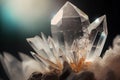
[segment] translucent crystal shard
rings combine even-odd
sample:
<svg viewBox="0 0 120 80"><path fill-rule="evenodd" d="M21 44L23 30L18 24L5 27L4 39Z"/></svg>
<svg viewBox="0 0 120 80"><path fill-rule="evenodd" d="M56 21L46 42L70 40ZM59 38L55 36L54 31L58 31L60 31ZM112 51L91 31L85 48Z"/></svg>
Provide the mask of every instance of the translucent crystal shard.
<svg viewBox="0 0 120 80"><path fill-rule="evenodd" d="M22 61L21 63L22 65L23 74L25 78L25 80L28 80L29 76L34 72L40 72L44 73L46 71L45 67L43 71L43 65L39 65L41 64L39 61L39 63L35 61L35 60L23 53L19 52L19 55ZM31 67L31 65L32 65L32 66Z"/></svg>
<svg viewBox="0 0 120 80"><path fill-rule="evenodd" d="M90 25L88 28L88 31L90 35L89 34L90 44L90 48L89 46L90 51L87 58L88 60L91 59L89 60L94 59L95 59L96 56L100 56L100 55L102 51L107 37L108 33L107 29L106 16L104 15L102 16L97 19L92 23Z"/></svg>
<svg viewBox="0 0 120 80"><path fill-rule="evenodd" d="M73 42L73 40L80 38L82 35L83 37L84 29L86 29L90 23L89 22L88 16L83 12L71 3L70 2L66 2L66 3L58 12L51 21L51 28L52 36L54 40L59 40L57 41L61 44L64 44L65 40L68 44L69 45L71 45Z"/></svg>
<svg viewBox="0 0 120 80"><path fill-rule="evenodd" d="M20 61L10 54L11 53L4 52L3 54L5 55L1 55L0 53L0 60L3 66L6 73L10 80L25 80L22 69L22 65Z"/></svg>

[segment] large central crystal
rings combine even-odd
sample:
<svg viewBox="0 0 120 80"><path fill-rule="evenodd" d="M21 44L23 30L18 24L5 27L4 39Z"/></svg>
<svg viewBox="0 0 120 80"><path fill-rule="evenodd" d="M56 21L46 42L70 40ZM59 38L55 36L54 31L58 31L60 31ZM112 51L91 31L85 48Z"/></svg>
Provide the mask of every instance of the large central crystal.
<svg viewBox="0 0 120 80"><path fill-rule="evenodd" d="M44 67L45 72L50 71L51 71L51 67L52 69L56 69L60 71L63 69L63 62L67 62L75 72L79 72L82 68L88 64L93 60L97 57L99 57L101 53L107 37L107 31L106 16L104 15L100 17L90 24L88 16L83 12L71 3L70 2L66 2L66 3L58 12L53 18L51 21L51 29L52 37L50 37L49 35L48 40L43 33L41 33L41 37L37 36L36 36L33 38L28 38L27 40L36 52L37 53L31 52L34 57L39 61L42 67Z"/></svg>
<svg viewBox="0 0 120 80"><path fill-rule="evenodd" d="M66 3L58 12L51 21L51 26L52 38L53 36L54 40L57 40L61 43L59 44L64 44L65 40L70 46L73 42L73 40L80 38L84 35L84 30L88 27L90 23L89 22L88 16L83 12L75 6L69 2L66 2Z"/></svg>

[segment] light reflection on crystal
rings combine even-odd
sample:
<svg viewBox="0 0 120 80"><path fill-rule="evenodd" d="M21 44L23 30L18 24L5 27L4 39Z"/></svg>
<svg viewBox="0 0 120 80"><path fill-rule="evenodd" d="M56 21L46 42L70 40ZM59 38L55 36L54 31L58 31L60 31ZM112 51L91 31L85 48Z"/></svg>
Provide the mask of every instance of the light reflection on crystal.
<svg viewBox="0 0 120 80"><path fill-rule="evenodd" d="M58 12L51 21L51 30L52 36L54 40L58 40L59 43L63 45L64 45L66 41L68 44L69 45L71 45L75 38L76 39L82 37L84 32L83 29L86 29L90 23L89 22L88 16L83 12L71 3L70 2L66 2L66 3Z"/></svg>
<svg viewBox="0 0 120 80"><path fill-rule="evenodd" d="M106 18L105 14L104 16L102 16L94 21L93 24L92 22L88 28L90 36L90 43L91 47L90 45L91 48L88 49L91 49L89 54L87 55L90 55L86 58L91 59L95 59L95 57L100 56L101 53L103 48L108 34L107 29Z"/></svg>

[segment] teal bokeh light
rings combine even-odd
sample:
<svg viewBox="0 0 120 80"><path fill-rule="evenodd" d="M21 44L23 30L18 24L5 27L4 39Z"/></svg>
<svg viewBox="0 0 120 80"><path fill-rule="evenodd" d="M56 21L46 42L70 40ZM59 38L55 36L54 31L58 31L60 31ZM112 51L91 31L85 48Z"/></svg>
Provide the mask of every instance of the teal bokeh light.
<svg viewBox="0 0 120 80"><path fill-rule="evenodd" d="M3 34L7 34L9 35L16 34L16 33L20 35L21 36L25 36L38 34L38 33L43 32L47 34L51 33L50 32L50 19L49 15L50 15L49 9L51 5L51 2L46 0L40 0L42 1L36 0L25 0L26 1L23 6L23 4L22 4L24 0L12 0L9 1L5 0L4 4L2 6L2 30ZM34 4L30 2L30 1L34 2ZM15 6L12 5L17 5Z"/></svg>

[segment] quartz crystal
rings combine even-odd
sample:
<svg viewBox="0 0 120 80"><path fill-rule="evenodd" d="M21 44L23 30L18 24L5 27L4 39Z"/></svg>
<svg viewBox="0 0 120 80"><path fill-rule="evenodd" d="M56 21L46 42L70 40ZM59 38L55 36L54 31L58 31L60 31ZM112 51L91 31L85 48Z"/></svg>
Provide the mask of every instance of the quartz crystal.
<svg viewBox="0 0 120 80"><path fill-rule="evenodd" d="M104 15L95 20L94 22L90 23L89 20L88 16L86 14L71 3L70 2L66 2L65 6L64 4L63 6L53 18L51 21L51 29L52 37L49 36L48 39L42 32L41 34L41 38L40 36L36 36L32 38L28 38L27 40L31 46L32 46L35 51L36 52L31 52L31 53L36 60L40 63L41 67L43 67L46 73L47 72L52 71L61 72L63 68L63 62L68 62L71 67L73 71L78 72L86 66L90 64L91 61L100 56L101 53L107 37L107 31L106 16Z"/></svg>
<svg viewBox="0 0 120 80"><path fill-rule="evenodd" d="M70 46L72 44L73 40L77 39L82 37L84 33L84 30L88 27L90 23L87 15L71 3L70 2L66 2L66 3L58 12L51 21L51 30L52 36L54 40L57 40L61 43L59 44L64 44L65 40Z"/></svg>
<svg viewBox="0 0 120 80"><path fill-rule="evenodd" d="M100 17L90 24L88 28L89 36L90 44L89 42L90 46L89 50L90 48L90 50L88 54L89 56L88 55L87 59L94 59L96 57L100 56L103 48L108 34L107 29L106 16L104 15Z"/></svg>

